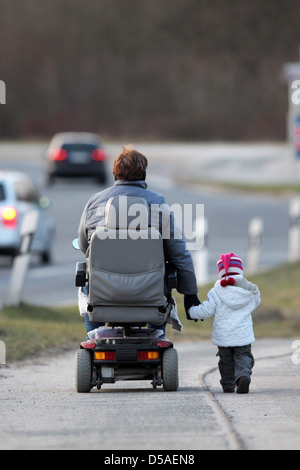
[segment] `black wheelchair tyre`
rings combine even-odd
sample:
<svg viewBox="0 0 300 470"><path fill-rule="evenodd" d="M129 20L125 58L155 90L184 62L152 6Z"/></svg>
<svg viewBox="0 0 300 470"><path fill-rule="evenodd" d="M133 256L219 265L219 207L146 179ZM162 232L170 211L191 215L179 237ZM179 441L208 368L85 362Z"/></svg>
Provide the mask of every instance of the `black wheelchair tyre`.
<svg viewBox="0 0 300 470"><path fill-rule="evenodd" d="M76 385L76 389L78 393L88 393L91 391L92 387L91 383L92 379L92 364L91 355L89 351L84 349L79 349L76 354L76 374L75 379Z"/></svg>
<svg viewBox="0 0 300 470"><path fill-rule="evenodd" d="M163 354L162 368L163 372L163 387L165 391L177 391L179 387L178 368L178 355L176 349L171 348L165 350Z"/></svg>

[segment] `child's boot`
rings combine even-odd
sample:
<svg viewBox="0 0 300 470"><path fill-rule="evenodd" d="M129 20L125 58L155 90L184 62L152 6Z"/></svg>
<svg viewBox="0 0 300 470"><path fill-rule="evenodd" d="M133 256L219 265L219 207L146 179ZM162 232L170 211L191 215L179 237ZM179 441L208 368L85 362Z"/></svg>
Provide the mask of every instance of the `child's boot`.
<svg viewBox="0 0 300 470"><path fill-rule="evenodd" d="M245 394L249 393L250 379L247 377L241 377L237 382L237 388L236 392L239 394Z"/></svg>
<svg viewBox="0 0 300 470"><path fill-rule="evenodd" d="M223 388L223 392L226 393L235 393L235 388L231 386L224 386Z"/></svg>

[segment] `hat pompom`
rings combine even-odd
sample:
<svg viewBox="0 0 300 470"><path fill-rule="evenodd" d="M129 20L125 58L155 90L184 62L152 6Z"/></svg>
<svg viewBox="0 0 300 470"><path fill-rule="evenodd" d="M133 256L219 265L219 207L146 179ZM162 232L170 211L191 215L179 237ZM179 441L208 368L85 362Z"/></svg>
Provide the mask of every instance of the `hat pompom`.
<svg viewBox="0 0 300 470"><path fill-rule="evenodd" d="M235 284L235 279L231 277L227 278L228 277L224 278L220 281L220 285L224 288L229 285L232 286L236 285Z"/></svg>

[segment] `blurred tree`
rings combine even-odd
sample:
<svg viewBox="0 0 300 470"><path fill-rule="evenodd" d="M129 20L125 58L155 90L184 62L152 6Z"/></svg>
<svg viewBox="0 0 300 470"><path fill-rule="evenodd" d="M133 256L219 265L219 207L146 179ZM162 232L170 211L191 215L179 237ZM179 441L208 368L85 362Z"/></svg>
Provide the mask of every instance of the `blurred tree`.
<svg viewBox="0 0 300 470"><path fill-rule="evenodd" d="M285 138L286 88L279 82L279 73L284 62L298 60L298 48L300 41L299 15L300 11L300 0L272 0L272 2L236 0L53 0L44 3L40 0L0 0L0 79L7 83L7 105L0 108L0 137L23 136L49 136L57 131L83 129L100 132L108 136L149 138L232 139L280 139Z"/></svg>

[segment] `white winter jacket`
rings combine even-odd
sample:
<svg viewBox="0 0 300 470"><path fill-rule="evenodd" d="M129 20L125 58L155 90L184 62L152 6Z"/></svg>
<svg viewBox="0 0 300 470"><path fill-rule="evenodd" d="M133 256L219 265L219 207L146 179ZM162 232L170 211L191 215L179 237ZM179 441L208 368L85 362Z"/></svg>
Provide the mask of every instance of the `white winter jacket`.
<svg viewBox="0 0 300 470"><path fill-rule="evenodd" d="M189 312L192 319L205 319L215 315L212 335L213 343L218 346L227 347L244 346L255 342L253 327L252 315L253 310L257 308L260 303L260 293L258 287L250 282L241 275L234 276L236 281L235 285L223 287L220 285L220 281L217 281L214 287L208 294L208 299L200 305L191 308Z"/></svg>

